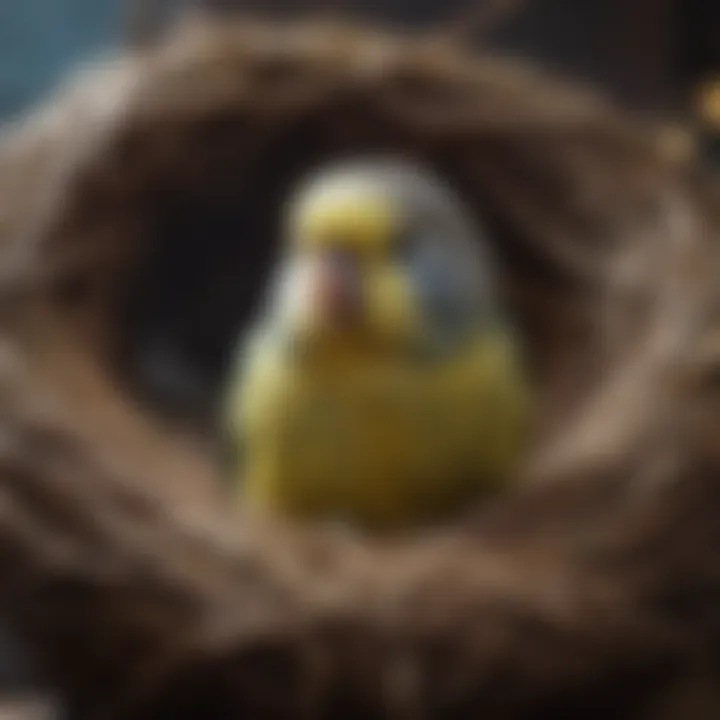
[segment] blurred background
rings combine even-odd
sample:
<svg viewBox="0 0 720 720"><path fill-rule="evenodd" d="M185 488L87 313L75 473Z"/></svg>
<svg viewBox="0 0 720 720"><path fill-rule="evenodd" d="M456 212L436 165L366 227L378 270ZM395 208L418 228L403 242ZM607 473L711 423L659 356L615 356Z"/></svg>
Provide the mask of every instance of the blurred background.
<svg viewBox="0 0 720 720"><path fill-rule="evenodd" d="M659 113L700 135L704 153L720 158L720 2L716 0L514 0L515 11L483 43L539 61L543 66L599 86L628 106L643 112ZM436 24L457 17L481 4L483 0L341 0L325 0L127 0L0 0L0 117L12 117L54 86L70 67L113 49L122 43L129 17L152 23L194 5L221 11L236 7L285 12L311 7L332 7L368 18L406 25Z"/></svg>

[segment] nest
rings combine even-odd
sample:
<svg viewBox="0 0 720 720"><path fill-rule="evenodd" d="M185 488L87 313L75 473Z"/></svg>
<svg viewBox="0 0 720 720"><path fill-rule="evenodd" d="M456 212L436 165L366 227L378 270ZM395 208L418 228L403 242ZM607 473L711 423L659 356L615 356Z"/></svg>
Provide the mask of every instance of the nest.
<svg viewBox="0 0 720 720"><path fill-rule="evenodd" d="M599 100L508 61L478 56L437 37L398 38L372 30L321 24L190 24L153 49L145 48L86 74L1 138L0 413L0 569L2 610L77 717L573 717L716 718L720 609L717 416L718 316L717 198L699 169L667 157L651 132ZM212 419L230 347L248 315L272 263L278 202L298 174L327 157L368 149L407 153L438 169L470 202L492 238L509 304L526 336L537 399L533 448L520 490L458 526L393 540L337 536L330 531L262 526L249 518L242 523L218 509Z"/></svg>

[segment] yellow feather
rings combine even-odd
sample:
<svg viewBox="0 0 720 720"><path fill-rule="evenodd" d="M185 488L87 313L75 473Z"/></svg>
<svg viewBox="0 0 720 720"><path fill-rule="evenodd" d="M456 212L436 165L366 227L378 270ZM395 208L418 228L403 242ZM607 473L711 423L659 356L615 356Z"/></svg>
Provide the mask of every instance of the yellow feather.
<svg viewBox="0 0 720 720"><path fill-rule="evenodd" d="M298 254L310 257L325 249L350 249L358 270L361 322L336 332L311 315L292 329L307 355L302 358L279 346L269 331L247 346L229 397L230 430L244 454L236 471L245 504L264 511L308 518L345 519L364 526L393 528L460 511L474 500L511 482L522 459L526 440L527 402L524 375L515 345L503 327L479 331L467 344L441 359L412 358L407 350L429 337L413 286L412 270L397 261L392 251L407 220L408 207L391 194L354 183L337 182L302 196L290 209L288 232ZM302 310L302 299L293 308Z"/></svg>
<svg viewBox="0 0 720 720"><path fill-rule="evenodd" d="M231 408L231 419L243 435L246 454L237 472L242 483L244 502L261 510L311 518L343 518L361 525L394 527L459 511L475 498L496 490L511 480L521 458L526 434L527 404L523 378L514 346L504 331L485 332L455 357L438 363L403 363L386 358L348 354L305 366L277 353L269 342L259 344L246 361Z"/></svg>
<svg viewBox="0 0 720 720"><path fill-rule="evenodd" d="M402 225L402 219L395 204L389 199L373 194L344 193L340 190L327 190L323 194L310 196L294 208L290 216L291 227L297 229L297 239L302 250L310 250L331 244L348 246L364 254L370 254L387 249L388 245L397 234Z"/></svg>

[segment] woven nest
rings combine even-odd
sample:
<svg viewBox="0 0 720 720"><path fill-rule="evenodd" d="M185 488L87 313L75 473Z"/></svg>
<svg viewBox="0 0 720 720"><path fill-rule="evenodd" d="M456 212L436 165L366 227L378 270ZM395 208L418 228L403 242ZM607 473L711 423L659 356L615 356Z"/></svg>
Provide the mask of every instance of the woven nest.
<svg viewBox="0 0 720 720"><path fill-rule="evenodd" d="M189 25L163 43L91 71L23 122L6 130L0 149L0 396L0 595L3 611L78 717L264 717L717 718L720 633L717 394L719 289L714 190L695 168L667 158L651 133L592 97L508 62L477 56L436 38L399 39L368 30L316 25ZM520 490L461 526L396 540L339 537L328 531L262 527L218 510L212 419L229 348L250 312L272 261L278 203L297 174L326 157L365 149L390 149L423 159L455 183L489 229L508 299L527 339L537 400L533 449Z"/></svg>

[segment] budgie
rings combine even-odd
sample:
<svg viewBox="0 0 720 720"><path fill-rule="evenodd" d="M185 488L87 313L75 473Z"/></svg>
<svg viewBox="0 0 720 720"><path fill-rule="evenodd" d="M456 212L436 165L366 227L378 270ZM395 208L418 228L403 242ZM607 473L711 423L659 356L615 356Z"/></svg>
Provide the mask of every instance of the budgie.
<svg viewBox="0 0 720 720"><path fill-rule="evenodd" d="M407 159L370 157L337 162L317 170L298 184L284 208L280 257L253 326L240 339L225 399L224 422L233 459L229 478L242 503L250 509L294 519L339 521L366 528L401 528L450 517L509 485L515 477L527 443L529 395L519 340L502 306L486 238L455 191L431 171Z"/></svg>

